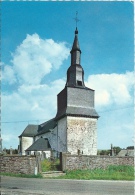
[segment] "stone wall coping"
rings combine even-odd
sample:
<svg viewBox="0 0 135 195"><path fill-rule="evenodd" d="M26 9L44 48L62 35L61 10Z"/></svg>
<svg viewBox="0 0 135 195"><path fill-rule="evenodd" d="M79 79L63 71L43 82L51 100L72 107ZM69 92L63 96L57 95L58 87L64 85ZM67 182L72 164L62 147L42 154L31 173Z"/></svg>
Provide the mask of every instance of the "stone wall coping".
<svg viewBox="0 0 135 195"><path fill-rule="evenodd" d="M84 157L95 158L99 157L97 158L128 158L126 157L131 158L135 158L132 156L115 156L101 155L76 155L72 154L74 155L70 154L64 153L61 155L69 157Z"/></svg>

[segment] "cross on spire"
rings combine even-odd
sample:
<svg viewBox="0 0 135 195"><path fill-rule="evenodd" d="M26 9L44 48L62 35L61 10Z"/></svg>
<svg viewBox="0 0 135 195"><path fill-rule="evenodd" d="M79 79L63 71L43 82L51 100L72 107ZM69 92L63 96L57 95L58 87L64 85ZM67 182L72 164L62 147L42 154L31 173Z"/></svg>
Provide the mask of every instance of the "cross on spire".
<svg viewBox="0 0 135 195"><path fill-rule="evenodd" d="M76 13L76 17L74 19L76 22L76 29L77 27L77 23L80 21L77 16L78 14L77 10Z"/></svg>

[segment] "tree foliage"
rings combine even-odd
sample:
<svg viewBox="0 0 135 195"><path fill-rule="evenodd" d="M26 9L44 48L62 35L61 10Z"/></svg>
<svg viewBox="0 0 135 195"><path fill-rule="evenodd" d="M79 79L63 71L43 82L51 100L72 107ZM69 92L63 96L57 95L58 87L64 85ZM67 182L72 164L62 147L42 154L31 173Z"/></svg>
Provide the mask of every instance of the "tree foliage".
<svg viewBox="0 0 135 195"><path fill-rule="evenodd" d="M96 154L101 155L111 155L111 149L107 149L109 150L98 150L98 153ZM122 149L118 146L115 146L113 147L114 155L117 155L121 150Z"/></svg>

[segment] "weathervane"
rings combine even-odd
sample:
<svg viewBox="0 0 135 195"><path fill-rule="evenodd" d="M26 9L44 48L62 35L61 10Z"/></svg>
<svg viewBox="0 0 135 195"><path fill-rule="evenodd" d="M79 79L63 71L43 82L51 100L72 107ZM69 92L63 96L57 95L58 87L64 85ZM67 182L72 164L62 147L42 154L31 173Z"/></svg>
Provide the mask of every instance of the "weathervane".
<svg viewBox="0 0 135 195"><path fill-rule="evenodd" d="M78 14L77 10L76 13L76 17L74 19L76 22L76 29L77 27L77 23L80 21L77 16Z"/></svg>

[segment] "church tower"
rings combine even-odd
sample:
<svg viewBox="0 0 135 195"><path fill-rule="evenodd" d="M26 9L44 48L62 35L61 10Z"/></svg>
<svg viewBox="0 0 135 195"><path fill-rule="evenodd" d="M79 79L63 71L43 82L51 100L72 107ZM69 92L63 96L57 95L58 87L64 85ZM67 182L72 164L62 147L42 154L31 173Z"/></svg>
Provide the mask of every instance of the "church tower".
<svg viewBox="0 0 135 195"><path fill-rule="evenodd" d="M71 51L71 64L67 71L67 79L65 87L57 96L57 113L55 119L57 121L58 141L58 151L60 152L64 151L69 152L72 154L96 155L97 155L97 120L99 116L95 110L94 105L94 90L86 87L84 81L84 71L81 65L81 50L79 45L78 36L78 30L76 27L74 40L73 45Z"/></svg>

